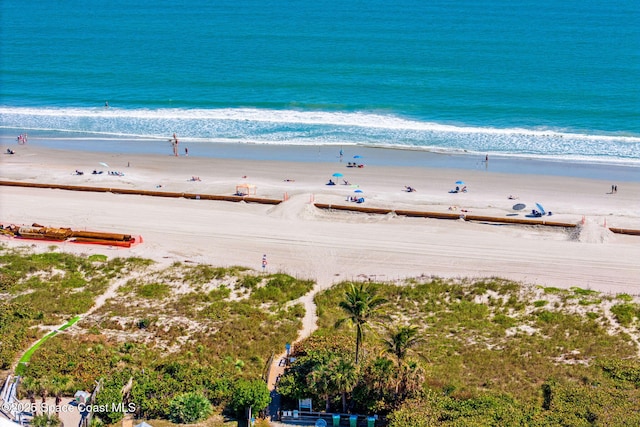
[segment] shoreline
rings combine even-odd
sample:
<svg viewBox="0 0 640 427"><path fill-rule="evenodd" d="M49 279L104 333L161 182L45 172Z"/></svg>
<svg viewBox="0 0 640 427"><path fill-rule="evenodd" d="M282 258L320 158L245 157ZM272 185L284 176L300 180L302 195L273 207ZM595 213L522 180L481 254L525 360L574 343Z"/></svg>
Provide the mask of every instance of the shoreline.
<svg viewBox="0 0 640 427"><path fill-rule="evenodd" d="M640 163L618 160L608 161L601 159L566 159L494 153L471 153L460 151L449 151L407 146L373 146L354 144L303 145L242 142L191 141L185 142L181 140L179 147L179 157L184 157L184 146L189 148L189 157L216 159L298 162L309 163L334 163L340 167L339 151L344 150L343 163L354 161L353 156L361 156L360 161L367 165L377 166L452 169L535 176L542 175L587 178L625 182L640 182ZM0 130L0 149L3 154L8 147L14 149L29 146L74 152L132 155L172 156L172 149L168 139L114 138L97 137L90 140L74 140L63 136L54 138L30 135L28 145L18 145L14 136L8 136L8 129ZM489 161L485 162L485 155L489 155Z"/></svg>

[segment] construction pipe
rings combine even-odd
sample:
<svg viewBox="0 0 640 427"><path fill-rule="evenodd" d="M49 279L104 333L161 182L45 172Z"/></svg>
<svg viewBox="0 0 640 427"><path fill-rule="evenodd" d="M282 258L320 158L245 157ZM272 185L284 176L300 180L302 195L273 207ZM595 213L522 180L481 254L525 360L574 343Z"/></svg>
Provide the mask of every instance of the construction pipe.
<svg viewBox="0 0 640 427"><path fill-rule="evenodd" d="M199 194L176 192L168 192L133 189L111 188L87 186L81 186L58 184L30 183L26 182L0 181L0 186L8 186L32 188L36 188L59 189L73 191L102 192L109 192L115 194L139 195L161 197L212 200L237 202L242 201L250 203L270 204L276 205L282 202L280 199L270 199L254 197L230 195L215 195Z"/></svg>

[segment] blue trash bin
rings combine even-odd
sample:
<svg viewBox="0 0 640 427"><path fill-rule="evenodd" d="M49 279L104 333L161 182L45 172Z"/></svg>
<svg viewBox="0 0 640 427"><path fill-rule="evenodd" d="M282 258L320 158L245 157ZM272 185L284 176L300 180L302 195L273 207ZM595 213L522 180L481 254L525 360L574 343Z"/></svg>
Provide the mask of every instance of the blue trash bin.
<svg viewBox="0 0 640 427"><path fill-rule="evenodd" d="M333 427L339 427L340 423L340 418L341 418L339 414L333 414L332 417L333 423Z"/></svg>
<svg viewBox="0 0 640 427"><path fill-rule="evenodd" d="M354 415L352 415L349 417L350 427L357 427L357 419L358 417Z"/></svg>
<svg viewBox="0 0 640 427"><path fill-rule="evenodd" d="M367 419L367 426L370 427L375 427L375 422L376 418L372 416L369 416Z"/></svg>

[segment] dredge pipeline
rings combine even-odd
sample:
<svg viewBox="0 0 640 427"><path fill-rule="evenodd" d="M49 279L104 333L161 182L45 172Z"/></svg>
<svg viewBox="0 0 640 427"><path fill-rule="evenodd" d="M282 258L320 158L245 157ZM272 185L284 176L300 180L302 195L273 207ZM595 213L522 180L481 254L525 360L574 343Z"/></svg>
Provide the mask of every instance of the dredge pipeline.
<svg viewBox="0 0 640 427"><path fill-rule="evenodd" d="M139 195L148 196L174 198L181 198L201 200L212 200L238 202L243 201L249 203L256 203L276 205L282 202L280 199L270 199L247 196L229 195L216 195L174 192L153 191L130 189L99 187L56 184L30 183L9 181L0 181L0 186L24 187L29 188L36 188L57 189L73 191L98 192L117 194Z"/></svg>
<svg viewBox="0 0 640 427"><path fill-rule="evenodd" d="M459 220L493 223L530 225L538 225L554 227L571 228L576 228L578 224L536 219L507 218L474 215L470 215L463 213L451 213L433 212L374 208L355 206L334 205L330 204L315 203L314 206L321 209L328 209L357 212L383 215L392 213L401 216L429 218ZM640 236L640 230L616 228L611 227L609 230L614 233Z"/></svg>
<svg viewBox="0 0 640 427"><path fill-rule="evenodd" d="M0 225L0 229L1 233L7 236L22 239L26 239L57 242L64 242L105 245L123 247L131 247L137 240L130 235L115 233L84 231L78 231L67 228L46 227L38 224L34 224L30 226L19 226L11 224L7 226Z"/></svg>

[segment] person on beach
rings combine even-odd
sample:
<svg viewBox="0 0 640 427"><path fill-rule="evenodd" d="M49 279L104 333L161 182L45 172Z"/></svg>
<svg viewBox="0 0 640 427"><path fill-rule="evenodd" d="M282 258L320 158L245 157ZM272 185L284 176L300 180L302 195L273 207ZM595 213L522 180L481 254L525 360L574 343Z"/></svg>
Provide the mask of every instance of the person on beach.
<svg viewBox="0 0 640 427"><path fill-rule="evenodd" d="M178 146L179 142L175 132L173 134L173 139L171 140L173 148L174 156L178 156L179 155L178 150Z"/></svg>
<svg viewBox="0 0 640 427"><path fill-rule="evenodd" d="M185 147L185 156L188 156L188 147Z"/></svg>
<svg viewBox="0 0 640 427"><path fill-rule="evenodd" d="M344 153L342 148L341 147L339 154L340 162L342 162Z"/></svg>

